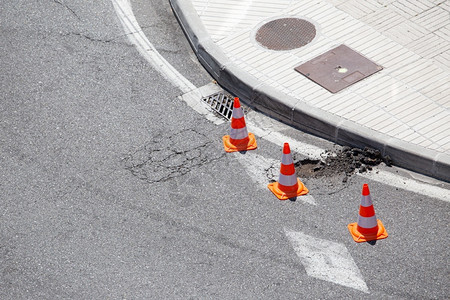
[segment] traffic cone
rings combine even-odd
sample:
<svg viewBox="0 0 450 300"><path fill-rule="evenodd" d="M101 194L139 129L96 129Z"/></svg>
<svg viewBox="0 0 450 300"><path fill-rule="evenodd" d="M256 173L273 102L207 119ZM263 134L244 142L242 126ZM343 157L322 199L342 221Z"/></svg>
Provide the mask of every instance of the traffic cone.
<svg viewBox="0 0 450 300"><path fill-rule="evenodd" d="M234 101L231 122L231 126L230 135L223 136L223 141L224 147L226 152L235 152L240 151L253 150L257 148L256 140L254 135L252 133L248 133L245 122L244 115L243 111L240 105L239 98L235 96Z"/></svg>
<svg viewBox="0 0 450 300"><path fill-rule="evenodd" d="M274 194L277 198L281 200L285 200L299 196L305 195L309 192L308 190L296 175L295 169L289 145L288 143L284 143L280 172L278 182L269 183L268 187Z"/></svg>
<svg viewBox="0 0 450 300"><path fill-rule="evenodd" d="M362 194L360 208L357 223L352 223L347 226L355 242L363 242L381 239L388 237L388 235L381 221L376 219L375 213L369 190L368 184L363 184Z"/></svg>

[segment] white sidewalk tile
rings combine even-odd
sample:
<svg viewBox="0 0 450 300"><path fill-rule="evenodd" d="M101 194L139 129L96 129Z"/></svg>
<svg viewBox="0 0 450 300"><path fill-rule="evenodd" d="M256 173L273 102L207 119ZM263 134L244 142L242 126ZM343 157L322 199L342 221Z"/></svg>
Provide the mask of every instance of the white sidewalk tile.
<svg viewBox="0 0 450 300"><path fill-rule="evenodd" d="M312 6L308 3L303 1L299 1L293 6L291 6L290 12L295 15L305 15L318 20L320 19L320 16L328 16L329 18L334 16L333 14L332 7L331 5L324 3L317 3L317 5L313 6Z"/></svg>
<svg viewBox="0 0 450 300"><path fill-rule="evenodd" d="M429 140L425 140L424 142L419 143L419 145L425 148L428 148L433 150L437 150L438 148L437 146L433 145L433 142Z"/></svg>
<svg viewBox="0 0 450 300"><path fill-rule="evenodd" d="M408 20L403 20L405 21L397 25L388 29L384 33L393 39L403 45L406 45L412 43L420 38L422 35L432 33L421 26L413 22Z"/></svg>
<svg viewBox="0 0 450 300"><path fill-rule="evenodd" d="M408 106L403 108L399 111L393 111L397 117L405 121L409 118L420 118L424 112L424 109L426 112L428 107L431 112L432 108L429 107L430 103L431 102L423 101L416 101L420 99L417 99L416 97L415 101L411 101L411 105Z"/></svg>
<svg viewBox="0 0 450 300"><path fill-rule="evenodd" d="M407 18L413 17L414 16L421 12L422 10L417 11L417 7L415 7L408 2L408 1L403 0L399 0L397 1L392 3L393 10L394 8L396 12Z"/></svg>
<svg viewBox="0 0 450 300"><path fill-rule="evenodd" d="M350 112L346 114L346 117L354 121L358 122L359 119L369 116L373 114L374 109L373 105L363 100L360 104L359 102L359 108ZM362 96L361 99L363 99Z"/></svg>
<svg viewBox="0 0 450 300"><path fill-rule="evenodd" d="M437 63L438 66L442 68L448 72L450 71L450 54L447 50L447 52L444 52L439 55L433 57L433 61Z"/></svg>
<svg viewBox="0 0 450 300"><path fill-rule="evenodd" d="M442 98L446 98L445 100L450 103L450 75L448 75L436 81L435 81L422 89L422 93L430 98L440 99Z"/></svg>
<svg viewBox="0 0 450 300"><path fill-rule="evenodd" d="M422 56L427 58L431 58L442 53L450 51L450 44L444 39L440 37L433 33L430 33L411 43L406 46L413 51L418 54Z"/></svg>
<svg viewBox="0 0 450 300"><path fill-rule="evenodd" d="M447 144L448 146L446 147L450 146L450 145L448 145L450 141L450 138L447 132L443 131L442 131L437 134L431 137L433 140L437 141L437 142L440 146L444 148L445 148Z"/></svg>
<svg viewBox="0 0 450 300"><path fill-rule="evenodd" d="M425 68L421 70L422 74L416 73L418 74L411 75L409 78L404 80L406 82L411 85L414 89L419 91L444 76L445 76L445 72L440 69L434 67L436 66L430 66L427 68ZM422 75L425 74L429 76Z"/></svg>
<svg viewBox="0 0 450 300"><path fill-rule="evenodd" d="M326 1L336 6L346 2L350 0L328 0Z"/></svg>
<svg viewBox="0 0 450 300"><path fill-rule="evenodd" d="M348 99L345 104L341 105L331 106L332 105L328 106L331 108L327 108L327 110L333 113L341 115L346 115L355 111L362 112L366 109L363 103L363 99L355 97L353 97L350 102Z"/></svg>
<svg viewBox="0 0 450 300"><path fill-rule="evenodd" d="M317 104L321 102L323 100L327 98L328 98L329 92L323 89L319 89L308 94L304 99L308 101L311 104ZM339 98L336 98L335 100L336 102L340 101Z"/></svg>
<svg viewBox="0 0 450 300"><path fill-rule="evenodd" d="M412 0L399 0L397 1L392 3L392 6L399 9L407 14L412 17L417 15L433 7L434 7L434 5L431 1L427 1L421 0L422 1Z"/></svg>
<svg viewBox="0 0 450 300"><path fill-rule="evenodd" d="M409 132L412 130L407 126L402 124L402 125L397 126L393 127L389 127L385 129L390 132L390 134L394 136L398 136L400 134L404 132Z"/></svg>
<svg viewBox="0 0 450 300"><path fill-rule="evenodd" d="M412 127L423 122L425 118L429 118L435 115L436 113L436 108L431 105L430 105L426 107L411 114L410 114L403 118L407 124L408 124Z"/></svg>
<svg viewBox="0 0 450 300"><path fill-rule="evenodd" d="M431 9L424 12L410 19L423 27L424 27L432 32L450 24L450 12L438 6L436 6Z"/></svg>
<svg viewBox="0 0 450 300"><path fill-rule="evenodd" d="M387 114L386 113L384 110L380 109L377 110L368 115L366 115L362 117L357 118L354 120L358 123L362 123L364 124L371 121L375 119L380 119L386 117L386 118L390 118L391 116Z"/></svg>
<svg viewBox="0 0 450 300"><path fill-rule="evenodd" d="M393 11L387 8L383 8L373 13L363 17L360 20L365 23L379 31L383 32L390 29L395 27L403 23L407 19Z"/></svg>
<svg viewBox="0 0 450 300"><path fill-rule="evenodd" d="M450 11L450 2L447 0L441 1L443 0L436 0L438 5L443 9L447 11Z"/></svg>
<svg viewBox="0 0 450 300"><path fill-rule="evenodd" d="M388 117L386 120L381 119L372 121L373 122L369 122L366 124L365 125L377 131L386 132L387 132L386 128L391 125L397 122L395 120L387 116L386 117Z"/></svg>
<svg viewBox="0 0 450 300"><path fill-rule="evenodd" d="M436 35L449 42L450 42L450 24L447 25L433 32L436 34Z"/></svg>
<svg viewBox="0 0 450 300"><path fill-rule="evenodd" d="M373 1L372 1L349 0L339 5L336 5L336 7L352 16L357 19L361 18L376 11L377 10L383 7L382 5L377 2Z"/></svg>
<svg viewBox="0 0 450 300"><path fill-rule="evenodd" d="M425 133L429 133L431 130L441 126L443 124L449 123L450 121L450 115L449 113L444 111L439 111L441 112L438 112L434 115L423 121L419 124L413 127L418 130L423 129Z"/></svg>
<svg viewBox="0 0 450 300"><path fill-rule="evenodd" d="M315 98L313 102L311 103L315 103L316 106L322 109L328 105L337 105L342 102L346 101L348 98L349 97L345 94L337 94L336 97L331 98L330 96L329 98L330 93L328 92L326 93L329 93L319 99L319 97ZM307 96L305 99L307 99L309 100Z"/></svg>
<svg viewBox="0 0 450 300"><path fill-rule="evenodd" d="M421 145L419 144L425 141L428 141L428 139L421 135L416 132L414 132L414 133L408 136L403 138L404 141L412 143L416 145Z"/></svg>

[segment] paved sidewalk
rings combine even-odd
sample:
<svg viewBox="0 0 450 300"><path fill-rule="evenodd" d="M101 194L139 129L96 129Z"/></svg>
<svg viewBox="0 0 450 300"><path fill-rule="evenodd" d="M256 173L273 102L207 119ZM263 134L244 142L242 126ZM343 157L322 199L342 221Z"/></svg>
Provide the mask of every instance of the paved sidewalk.
<svg viewBox="0 0 450 300"><path fill-rule="evenodd" d="M221 85L250 105L299 128L341 144L362 147L368 146L381 150L384 155L391 155L394 164L450 182L450 1L436 0L336 0L332 1L284 0L170 0L174 11L200 61ZM320 56L311 66L329 60L330 55L319 56L343 43L383 68L376 73L334 93L309 79L310 74L303 75L294 69L300 65ZM306 45L288 50L278 50L270 41L277 40L277 34L262 30L272 24L285 26L286 30L292 30L292 21L303 22L300 35L305 35ZM341 82L358 80L363 74L357 71L344 78ZM336 66L337 74L347 72L346 66ZM287 34L282 28L278 33L279 38ZM282 42L288 47L293 40ZM289 23L281 23L281 19L288 19ZM346 58L346 63L351 64L353 60Z"/></svg>

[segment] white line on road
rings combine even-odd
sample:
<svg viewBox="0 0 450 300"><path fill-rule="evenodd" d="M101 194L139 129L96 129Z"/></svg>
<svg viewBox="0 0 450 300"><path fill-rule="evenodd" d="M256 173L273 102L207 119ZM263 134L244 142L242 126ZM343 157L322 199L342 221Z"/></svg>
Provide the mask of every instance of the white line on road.
<svg viewBox="0 0 450 300"><path fill-rule="evenodd" d="M282 146L285 142L289 143L291 151L296 152L300 154L308 157L312 159L319 159L324 157L325 149L303 142L298 141L280 133L280 131L291 128L284 124L266 116L262 114L252 111L247 114L246 119L246 123L250 131L256 135L275 144Z"/></svg>
<svg viewBox="0 0 450 300"><path fill-rule="evenodd" d="M410 191L429 197L437 199L448 202L450 202L450 190L437 186L432 185L427 183L420 182L420 181L404 177L387 171L381 170L377 170L377 172L363 173L357 175L359 176L391 186Z"/></svg>
<svg viewBox="0 0 450 300"><path fill-rule="evenodd" d="M309 276L362 291L368 293L370 293L360 271L347 249L343 244L313 237L300 232L296 232L285 229L285 234L289 239L297 255L304 266L308 275Z"/></svg>
<svg viewBox="0 0 450 300"><path fill-rule="evenodd" d="M112 0L113 5L120 20L131 43L133 43L142 56L171 83L178 87L183 93L187 93L197 88L192 83L181 74L168 62L164 59L146 37L142 29L138 23L133 13L131 5L128 0Z"/></svg>

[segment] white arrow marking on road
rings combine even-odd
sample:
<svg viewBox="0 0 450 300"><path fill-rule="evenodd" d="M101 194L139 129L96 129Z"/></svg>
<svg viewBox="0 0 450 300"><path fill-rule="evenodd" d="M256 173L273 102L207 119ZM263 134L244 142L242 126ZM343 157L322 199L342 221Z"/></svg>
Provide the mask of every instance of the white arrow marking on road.
<svg viewBox="0 0 450 300"><path fill-rule="evenodd" d="M307 235L301 232L292 231L285 229L285 232L301 262L304 266L308 275L316 278L362 291L369 294L368 288L356 264L345 246L341 244L330 241L317 238Z"/></svg>

